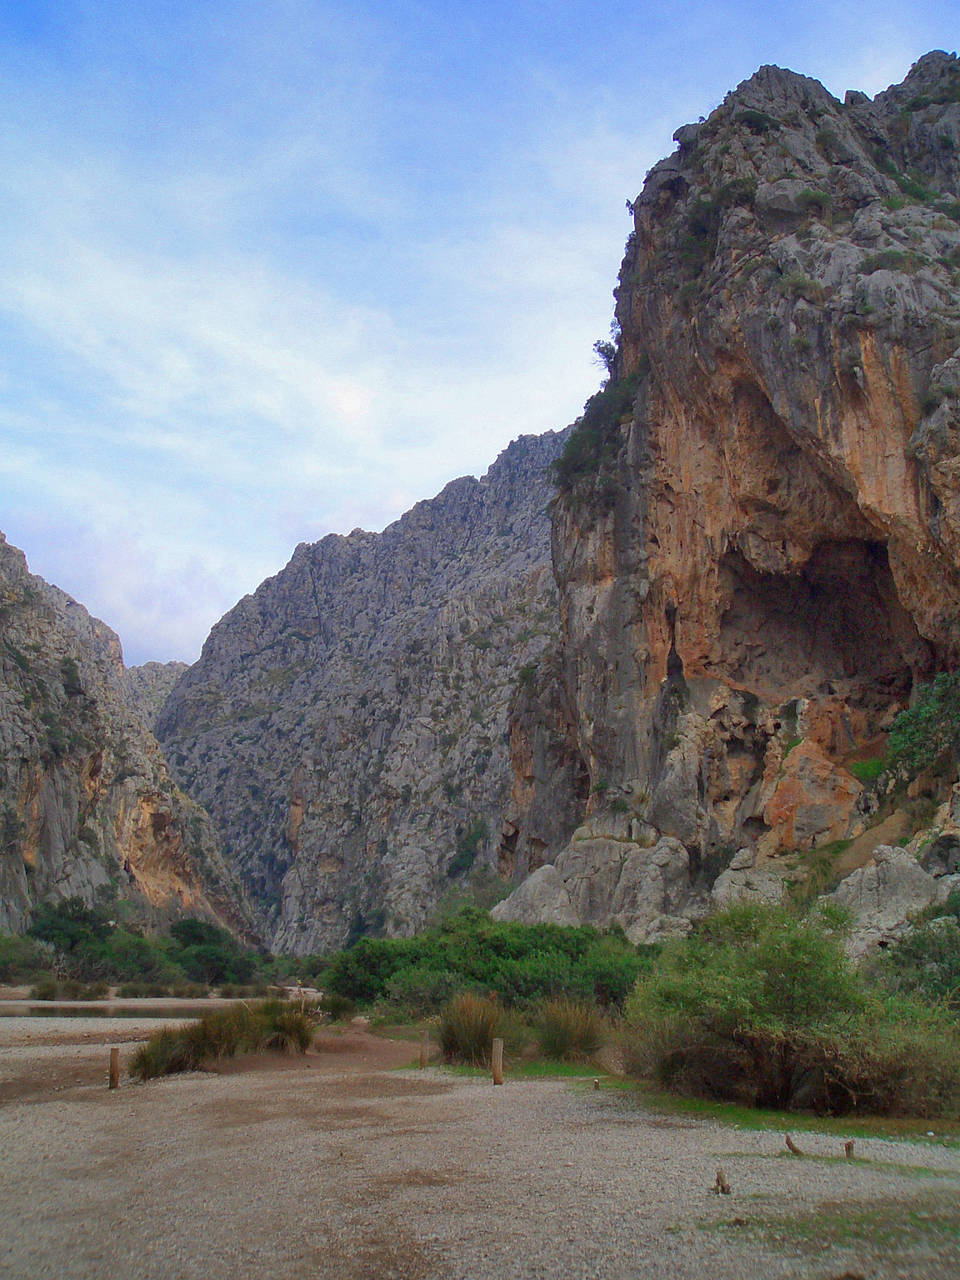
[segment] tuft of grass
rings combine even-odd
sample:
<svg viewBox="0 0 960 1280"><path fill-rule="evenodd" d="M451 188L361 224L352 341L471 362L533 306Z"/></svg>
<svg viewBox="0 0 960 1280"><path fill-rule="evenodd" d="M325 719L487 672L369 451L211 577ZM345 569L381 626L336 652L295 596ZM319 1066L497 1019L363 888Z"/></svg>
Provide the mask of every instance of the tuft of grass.
<svg viewBox="0 0 960 1280"><path fill-rule="evenodd" d="M605 1038L606 1023L598 1008L585 1002L561 997L544 1002L539 1008L533 1021L541 1053L548 1059L570 1061L584 1061L599 1052Z"/></svg>
<svg viewBox="0 0 960 1280"><path fill-rule="evenodd" d="M206 1063L245 1052L260 1052L270 1049L305 1052L312 1041L314 1029L310 1014L295 1003L276 999L249 1005L243 1004L205 1014L197 1021L180 1028L162 1028L137 1050L130 1063L130 1076L143 1080L184 1071L197 1070Z"/></svg>
<svg viewBox="0 0 960 1280"><path fill-rule="evenodd" d="M488 1066L491 1060L492 1042L495 1037L503 1037L507 1021L506 1012L496 999L471 993L464 993L453 998L443 1009L439 1029L439 1039L442 1057L446 1062L462 1062L478 1066Z"/></svg>

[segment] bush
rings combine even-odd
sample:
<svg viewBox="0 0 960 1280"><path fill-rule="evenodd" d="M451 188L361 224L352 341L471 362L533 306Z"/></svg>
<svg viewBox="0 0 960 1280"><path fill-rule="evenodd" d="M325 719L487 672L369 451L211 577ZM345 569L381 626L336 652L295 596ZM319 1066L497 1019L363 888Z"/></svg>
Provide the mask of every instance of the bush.
<svg viewBox="0 0 960 1280"><path fill-rule="evenodd" d="M262 1052L268 1048L304 1052L313 1040L314 1028L310 1015L293 1002L270 1000L254 1005L240 1005L206 1014L199 1020L179 1029L163 1028L138 1049L130 1063L130 1075L142 1080L183 1071L198 1069L206 1062L246 1052Z"/></svg>
<svg viewBox="0 0 960 1280"><path fill-rule="evenodd" d="M873 963L872 970L879 982L891 993L920 998L929 1002L941 1002L954 1011L960 1011L960 923L953 914L914 928L909 934L882 952Z"/></svg>
<svg viewBox="0 0 960 1280"><path fill-rule="evenodd" d="M274 990L266 983L241 984L231 983L224 983L219 988L219 996L226 999L234 999L269 998L274 994Z"/></svg>
<svg viewBox="0 0 960 1280"><path fill-rule="evenodd" d="M960 672L942 672L930 683L920 688L913 706L896 717L890 733L888 747L891 764L906 771L911 776L942 763L948 758L955 769L960 757Z"/></svg>
<svg viewBox="0 0 960 1280"><path fill-rule="evenodd" d="M545 1002L537 1012L534 1024L541 1053L548 1058L558 1060L582 1060L590 1058L599 1051L606 1033L606 1025L602 1015L594 1005L584 1002L561 998Z"/></svg>
<svg viewBox="0 0 960 1280"><path fill-rule="evenodd" d="M133 981L120 984L117 989L117 995L121 998L155 998L169 995L169 988L166 984L141 981Z"/></svg>
<svg viewBox="0 0 960 1280"><path fill-rule="evenodd" d="M955 1025L939 1010L915 1001L874 997L846 958L840 939L824 918L795 916L788 908L742 905L708 918L693 938L667 945L650 974L641 978L627 1005L628 1028L624 1043L627 1068L675 1091L781 1109L809 1108L834 1114L859 1109L877 1113L930 1115L956 1111L960 1103L960 1042Z"/></svg>
<svg viewBox="0 0 960 1280"><path fill-rule="evenodd" d="M37 941L31 938L0 932L0 983L9 983L32 980L39 976L39 972L47 968L50 963L50 952Z"/></svg>
<svg viewBox="0 0 960 1280"><path fill-rule="evenodd" d="M69 1001L88 1000L99 1000L107 995L108 989L104 982L84 983L76 979L57 980L51 977L44 977L33 986L30 993L31 998L39 1000L65 1000Z"/></svg>
<svg viewBox="0 0 960 1280"><path fill-rule="evenodd" d="M398 1008L407 1016L418 1018L436 1012L449 1001L462 984L456 975L446 970L436 970L426 967L410 967L402 970L388 981L385 991L388 1002Z"/></svg>
<svg viewBox="0 0 960 1280"><path fill-rule="evenodd" d="M451 1000L442 1013L439 1034L441 1053L444 1060L450 1062L458 1061L477 1066L490 1065L493 1038L501 1036L506 1013L497 1000L465 992Z"/></svg>
<svg viewBox="0 0 960 1280"><path fill-rule="evenodd" d="M320 1011L334 1021L338 1021L353 1015L356 1009L356 1004L352 999L334 992L325 994L320 1000L318 1006Z"/></svg>

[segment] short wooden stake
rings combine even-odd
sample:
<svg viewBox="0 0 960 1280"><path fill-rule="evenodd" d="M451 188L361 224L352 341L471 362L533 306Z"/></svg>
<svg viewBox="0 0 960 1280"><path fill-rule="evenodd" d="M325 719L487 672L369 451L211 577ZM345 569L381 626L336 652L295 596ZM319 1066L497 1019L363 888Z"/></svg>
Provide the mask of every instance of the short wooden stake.
<svg viewBox="0 0 960 1280"><path fill-rule="evenodd" d="M852 1138L844 1143L844 1148L846 1159L852 1159L854 1155L854 1149L855 1143Z"/></svg>
<svg viewBox="0 0 960 1280"><path fill-rule="evenodd" d="M420 1069L425 1068L427 1064L429 1051L429 1034L425 1030L421 1035L419 1058L419 1065Z"/></svg>
<svg viewBox="0 0 960 1280"><path fill-rule="evenodd" d="M115 1089L119 1087L120 1073L120 1052L119 1047L112 1047L110 1051L109 1082L109 1089Z"/></svg>
<svg viewBox="0 0 960 1280"><path fill-rule="evenodd" d="M492 1045L492 1067L493 1081L494 1085L503 1085L503 1054L504 1042L502 1038L494 1038Z"/></svg>

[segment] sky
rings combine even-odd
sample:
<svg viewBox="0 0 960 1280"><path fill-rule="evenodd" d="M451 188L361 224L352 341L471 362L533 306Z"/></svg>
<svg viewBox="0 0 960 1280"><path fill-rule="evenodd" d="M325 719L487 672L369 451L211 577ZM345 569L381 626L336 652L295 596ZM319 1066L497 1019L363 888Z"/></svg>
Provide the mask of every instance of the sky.
<svg viewBox="0 0 960 1280"><path fill-rule="evenodd" d="M571 423L602 379L592 344L609 334L616 277L630 225L626 207L680 125L708 114L734 86L767 62L815 76L839 97L849 87L873 94L901 78L924 51L960 44L960 0L660 2L315 0L0 0L0 59L4 98L0 156L0 530L27 554L31 569L64 589L120 633L127 662L196 658L210 628L235 602L284 565L298 543L362 527L376 531L459 475L481 475L511 439Z"/></svg>

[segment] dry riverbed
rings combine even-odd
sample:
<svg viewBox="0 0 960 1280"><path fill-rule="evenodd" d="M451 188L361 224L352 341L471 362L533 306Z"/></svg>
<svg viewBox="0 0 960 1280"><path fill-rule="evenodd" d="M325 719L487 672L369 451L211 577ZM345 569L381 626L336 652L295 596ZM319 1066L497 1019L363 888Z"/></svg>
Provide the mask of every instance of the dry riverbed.
<svg viewBox="0 0 960 1280"><path fill-rule="evenodd" d="M842 1134L796 1133L803 1157L786 1152L782 1130L760 1132L644 1110L629 1092L563 1080L514 1080L497 1089L486 1080L407 1068L415 1049L356 1030L324 1034L308 1058L254 1059L218 1073L200 1073L106 1090L109 1046L119 1043L124 1063L155 1020L4 1018L0 1018L0 1276L24 1280L68 1277L72 1280L271 1280L289 1277L587 1280L773 1277L954 1280L960 1271L960 1148L934 1139L903 1141L857 1138L854 1160L844 1159ZM718 1164L727 1172L731 1195L711 1194Z"/></svg>

